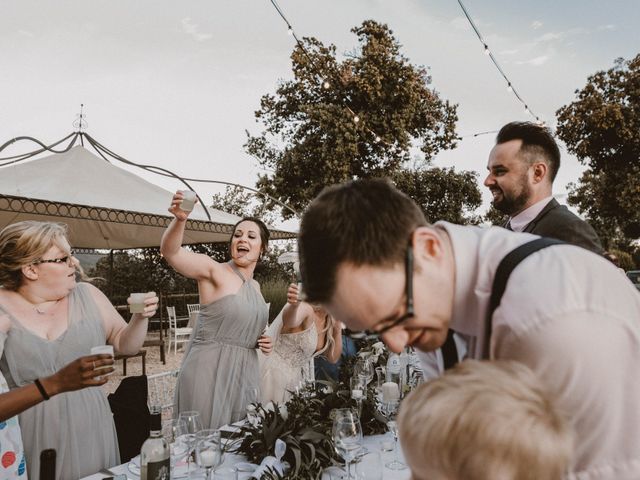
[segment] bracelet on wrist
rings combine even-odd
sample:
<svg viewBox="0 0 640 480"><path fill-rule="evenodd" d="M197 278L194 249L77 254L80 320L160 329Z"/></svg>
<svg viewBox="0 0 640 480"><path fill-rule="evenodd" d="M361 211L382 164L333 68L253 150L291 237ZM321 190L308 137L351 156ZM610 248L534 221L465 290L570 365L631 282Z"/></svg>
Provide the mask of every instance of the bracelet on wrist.
<svg viewBox="0 0 640 480"><path fill-rule="evenodd" d="M50 397L47 393L44 387L41 383L39 379L35 379L35 381L34 382L44 400L48 400L51 398Z"/></svg>

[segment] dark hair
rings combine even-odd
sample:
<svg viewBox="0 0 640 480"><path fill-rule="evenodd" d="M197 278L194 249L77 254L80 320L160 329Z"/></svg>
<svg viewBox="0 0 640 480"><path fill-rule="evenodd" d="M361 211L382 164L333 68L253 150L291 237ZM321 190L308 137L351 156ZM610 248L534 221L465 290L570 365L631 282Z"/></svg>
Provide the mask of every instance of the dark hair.
<svg viewBox="0 0 640 480"><path fill-rule="evenodd" d="M267 227L263 221L255 217L247 216L238 221L233 227L231 237L229 240L229 251L231 251L231 245L236 229L241 222L248 221L255 223L259 227L259 231L261 242L261 255L267 251L268 244L270 237L270 233Z"/></svg>
<svg viewBox="0 0 640 480"><path fill-rule="evenodd" d="M542 156L549 167L549 176L552 184L560 167L560 150L551 132L548 128L542 126L531 122L511 122L502 127L499 132L496 139L496 144L501 144L513 140L521 140L522 144L520 151L530 164L534 162L537 157Z"/></svg>
<svg viewBox="0 0 640 480"><path fill-rule="evenodd" d="M399 191L388 180L374 179L354 181L325 188L310 205L302 218L299 239L300 264L305 293L309 302L327 302L334 294L337 270L342 263L347 262L357 265L392 265L403 261L411 233L419 226L428 225L423 213L409 197Z"/></svg>

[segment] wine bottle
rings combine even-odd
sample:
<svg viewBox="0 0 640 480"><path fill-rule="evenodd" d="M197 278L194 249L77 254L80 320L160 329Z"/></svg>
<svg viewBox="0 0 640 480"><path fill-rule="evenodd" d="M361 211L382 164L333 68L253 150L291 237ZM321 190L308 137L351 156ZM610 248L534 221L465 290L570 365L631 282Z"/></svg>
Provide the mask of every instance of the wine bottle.
<svg viewBox="0 0 640 480"><path fill-rule="evenodd" d="M162 436L161 417L160 408L152 408L150 418L150 436L143 444L141 448L140 461L140 480L170 480L170 449L166 439Z"/></svg>
<svg viewBox="0 0 640 480"><path fill-rule="evenodd" d="M55 472L56 468L56 449L46 449L41 451L40 458L40 469L39 476L40 480L55 480L56 476Z"/></svg>

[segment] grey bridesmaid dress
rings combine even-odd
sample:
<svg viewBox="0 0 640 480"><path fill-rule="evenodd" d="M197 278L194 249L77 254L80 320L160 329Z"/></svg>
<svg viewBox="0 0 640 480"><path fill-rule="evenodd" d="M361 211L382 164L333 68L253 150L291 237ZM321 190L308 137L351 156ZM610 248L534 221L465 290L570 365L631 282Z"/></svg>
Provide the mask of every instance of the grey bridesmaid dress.
<svg viewBox="0 0 640 480"><path fill-rule="evenodd" d="M81 390L59 394L28 409L19 415L28 473L37 477L40 453L43 449L54 448L57 454L56 465L56 480L76 480L120 463L116 431L112 415L105 392L101 387L90 387ZM37 378L49 376L78 357L90 354L91 347L105 344L106 338L100 314L86 284L79 283L69 295L69 327L58 338L49 341L30 331L0 305L0 312L6 313L11 320L11 324L0 365L10 387L15 388L32 383Z"/></svg>
<svg viewBox="0 0 640 480"><path fill-rule="evenodd" d="M266 327L268 318L268 306L261 295L237 269L234 264L230 263L233 270L242 279L243 284L237 293L225 296L211 303L201 305L197 323L181 367L176 386L176 406L173 413L177 416L182 411L199 411L203 428L215 428L238 421L246 416L246 407L249 402L249 388L258 388L260 382L258 357L256 348L258 339Z"/></svg>

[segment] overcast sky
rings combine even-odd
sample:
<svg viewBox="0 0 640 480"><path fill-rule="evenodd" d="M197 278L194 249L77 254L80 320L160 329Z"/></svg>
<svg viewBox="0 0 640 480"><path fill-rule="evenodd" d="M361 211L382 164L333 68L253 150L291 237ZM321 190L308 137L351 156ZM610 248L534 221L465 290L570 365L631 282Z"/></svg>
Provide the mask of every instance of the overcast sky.
<svg viewBox="0 0 640 480"><path fill-rule="evenodd" d="M199 1L193 0L55 0L0 0L0 69L0 144L18 135L31 135L48 144L69 134L80 104L84 102L89 134L109 148L132 161L169 168L184 176L215 179L253 186L260 170L257 162L242 151L246 129L254 133L260 131L253 115L263 94L273 92L279 79L291 78L289 57L294 40L268 0ZM640 51L640 0L542 0L523 2L508 0L467 0L463 1L498 61L533 111L552 124L557 109L573 100L575 89L582 87L593 72L610 68L617 57L631 58ZM459 105L458 134L465 135L497 129L509 121L530 119L489 60L455 0L279 0L280 5L299 36L315 36L326 44L334 43L341 54L357 45L349 29L370 18L388 24L403 47L402 52L415 64L430 66L434 87L445 98ZM441 153L434 164L478 171L481 183L494 134L463 140L455 150ZM563 194L567 182L578 180L581 168L576 160L564 155L554 192ZM172 190L179 184L141 172L142 176ZM23 143L2 152L2 157L33 149L31 144ZM482 186L486 207L490 197ZM204 195L215 190L202 186Z"/></svg>

